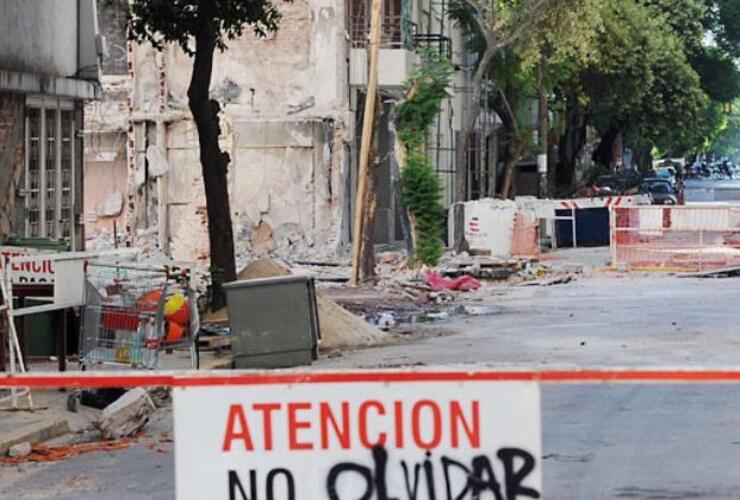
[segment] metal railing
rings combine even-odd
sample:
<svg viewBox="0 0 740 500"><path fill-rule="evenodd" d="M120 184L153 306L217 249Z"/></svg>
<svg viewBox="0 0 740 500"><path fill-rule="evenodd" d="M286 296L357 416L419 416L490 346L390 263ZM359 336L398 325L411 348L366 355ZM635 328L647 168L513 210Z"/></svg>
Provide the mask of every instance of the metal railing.
<svg viewBox="0 0 740 500"><path fill-rule="evenodd" d="M404 21L402 16L399 15L395 16L383 16L381 32L381 48L397 49L406 48L413 44L413 40L417 29L415 23L409 23L409 35L405 37L403 25ZM370 36L369 16L358 15L350 18L350 26L351 48L366 48Z"/></svg>

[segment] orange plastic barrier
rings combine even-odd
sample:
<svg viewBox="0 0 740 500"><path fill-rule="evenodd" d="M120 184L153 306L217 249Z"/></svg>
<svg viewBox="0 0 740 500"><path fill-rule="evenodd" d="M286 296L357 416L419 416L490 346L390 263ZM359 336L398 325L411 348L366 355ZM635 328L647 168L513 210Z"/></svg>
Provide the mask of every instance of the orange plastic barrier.
<svg viewBox="0 0 740 500"><path fill-rule="evenodd" d="M541 252L540 246L539 229L539 222L534 212L529 210L518 210L514 219L514 225L512 234L511 251L511 256L522 257L539 257Z"/></svg>

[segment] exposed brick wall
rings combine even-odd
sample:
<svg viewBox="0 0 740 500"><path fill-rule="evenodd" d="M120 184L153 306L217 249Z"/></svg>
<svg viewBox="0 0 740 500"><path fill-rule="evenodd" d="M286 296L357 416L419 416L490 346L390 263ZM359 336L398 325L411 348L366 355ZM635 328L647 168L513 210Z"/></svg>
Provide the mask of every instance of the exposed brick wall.
<svg viewBox="0 0 740 500"><path fill-rule="evenodd" d="M105 37L108 49L108 55L103 59L102 68L103 75L127 75L127 57L126 53L127 31L127 15L128 7L127 3L121 2L99 2L99 21L101 34Z"/></svg>
<svg viewBox="0 0 740 500"><path fill-rule="evenodd" d="M0 242L10 233L17 188L23 171L24 161L24 96L20 94L0 93Z"/></svg>

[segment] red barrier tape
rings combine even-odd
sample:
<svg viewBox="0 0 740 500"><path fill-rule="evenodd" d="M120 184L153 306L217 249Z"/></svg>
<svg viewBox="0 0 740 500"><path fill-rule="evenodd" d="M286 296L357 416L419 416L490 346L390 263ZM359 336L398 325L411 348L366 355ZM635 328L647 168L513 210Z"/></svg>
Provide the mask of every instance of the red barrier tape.
<svg viewBox="0 0 740 500"><path fill-rule="evenodd" d="M56 388L147 387L157 386L180 387L277 384L390 382L428 382L432 381L451 382L480 381L538 382L547 384L568 383L607 383L611 382L634 383L740 383L740 369L728 370L601 370L529 371L401 371L295 372L232 372L199 374L192 372L125 373L52 373L44 374L0 375L0 388L22 387L39 388Z"/></svg>

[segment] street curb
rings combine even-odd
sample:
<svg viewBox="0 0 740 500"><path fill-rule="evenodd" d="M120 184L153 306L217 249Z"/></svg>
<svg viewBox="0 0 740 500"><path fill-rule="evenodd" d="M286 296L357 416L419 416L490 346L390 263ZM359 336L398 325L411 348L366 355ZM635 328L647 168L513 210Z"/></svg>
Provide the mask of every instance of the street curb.
<svg viewBox="0 0 740 500"><path fill-rule="evenodd" d="M12 431L3 433L0 437L0 456L6 455L10 447L24 442L28 442L34 444L46 441L61 436L70 432L69 424L66 419L58 417L52 420L48 419L23 426Z"/></svg>

